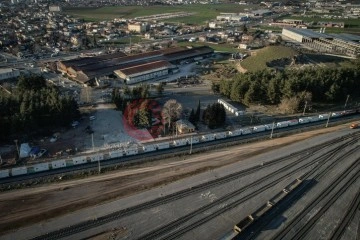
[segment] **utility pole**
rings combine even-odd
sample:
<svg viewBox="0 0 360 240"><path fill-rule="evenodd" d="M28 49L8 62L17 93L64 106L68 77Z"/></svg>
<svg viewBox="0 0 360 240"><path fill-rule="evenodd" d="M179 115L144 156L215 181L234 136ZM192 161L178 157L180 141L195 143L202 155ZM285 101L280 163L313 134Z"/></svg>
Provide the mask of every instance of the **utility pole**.
<svg viewBox="0 0 360 240"><path fill-rule="evenodd" d="M271 140L272 138L275 125L275 122L273 122L271 133L270 138Z"/></svg>
<svg viewBox="0 0 360 240"><path fill-rule="evenodd" d="M350 95L347 95L346 102L345 100L344 110L346 108L348 100Z"/></svg>
<svg viewBox="0 0 360 240"><path fill-rule="evenodd" d="M92 147L93 153L95 151L94 148L94 144L93 133L91 134L92 138Z"/></svg>
<svg viewBox="0 0 360 240"><path fill-rule="evenodd" d="M190 149L189 153L191 156L192 150L192 141L193 137L191 135L190 145Z"/></svg>
<svg viewBox="0 0 360 240"><path fill-rule="evenodd" d="M328 126L331 114L331 112L330 112L328 117L327 122L325 127L327 128Z"/></svg>
<svg viewBox="0 0 360 240"><path fill-rule="evenodd" d="M305 101L305 105L304 108L302 116L303 115L304 117L306 109L307 105L307 101Z"/></svg>

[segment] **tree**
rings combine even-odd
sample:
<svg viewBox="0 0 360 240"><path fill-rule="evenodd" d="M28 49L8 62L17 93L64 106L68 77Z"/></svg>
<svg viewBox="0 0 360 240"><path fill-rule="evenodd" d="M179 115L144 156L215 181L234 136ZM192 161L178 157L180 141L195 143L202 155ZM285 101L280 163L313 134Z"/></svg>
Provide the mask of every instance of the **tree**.
<svg viewBox="0 0 360 240"><path fill-rule="evenodd" d="M197 121L195 115L194 109L192 109L189 116L189 120L188 118L189 122L190 122L195 125Z"/></svg>
<svg viewBox="0 0 360 240"><path fill-rule="evenodd" d="M168 124L169 129L170 128L170 124L175 121L179 119L181 115L182 111L182 105L179 103L174 99L169 99L164 105L162 112L163 119L165 119Z"/></svg>
<svg viewBox="0 0 360 240"><path fill-rule="evenodd" d="M146 128L150 127L152 122L151 115L151 111L147 109L139 109L134 116L133 121L133 123L136 127L141 128Z"/></svg>
<svg viewBox="0 0 360 240"><path fill-rule="evenodd" d="M164 90L164 83L160 82L162 83L159 83L156 87L157 92L159 95L163 95L162 94Z"/></svg>
<svg viewBox="0 0 360 240"><path fill-rule="evenodd" d="M219 103L215 103L211 105L206 106L208 107L203 111L203 119L205 123L208 127L212 129L218 127L222 126L225 122L226 118L226 113L225 109L223 105Z"/></svg>
<svg viewBox="0 0 360 240"><path fill-rule="evenodd" d="M195 114L194 118L195 116L195 121L198 122L196 121L200 121L200 110L201 112L200 105L200 101L199 99L197 108Z"/></svg>

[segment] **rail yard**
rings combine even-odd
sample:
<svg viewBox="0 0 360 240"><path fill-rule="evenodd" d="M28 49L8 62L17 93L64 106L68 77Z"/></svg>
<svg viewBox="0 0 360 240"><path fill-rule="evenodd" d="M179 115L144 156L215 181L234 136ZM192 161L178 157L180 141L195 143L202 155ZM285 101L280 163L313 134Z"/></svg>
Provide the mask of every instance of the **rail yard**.
<svg viewBox="0 0 360 240"><path fill-rule="evenodd" d="M233 237L237 239L301 239L309 235L329 239L333 236L350 238L356 235L359 214L354 210L358 204L359 168L359 153L358 146L360 134L357 130L349 129L349 123L338 130L280 148L254 157L247 157L235 163L219 169L207 171L199 175L169 184L164 184L157 188L111 202L103 205L72 213L45 223L36 224L13 233L8 233L4 239L73 239L85 238L100 239L109 234L115 234L120 239L217 239ZM231 158L221 149L214 153L217 157ZM213 161L211 155L205 160ZM325 218L328 225L323 226ZM233 149L231 154L237 156Z"/></svg>

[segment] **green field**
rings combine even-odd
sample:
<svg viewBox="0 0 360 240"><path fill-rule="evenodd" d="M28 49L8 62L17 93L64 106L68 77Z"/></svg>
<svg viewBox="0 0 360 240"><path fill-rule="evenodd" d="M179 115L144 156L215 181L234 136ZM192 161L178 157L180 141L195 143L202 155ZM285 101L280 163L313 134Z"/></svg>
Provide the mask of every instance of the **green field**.
<svg viewBox="0 0 360 240"><path fill-rule="evenodd" d="M201 24L214 18L222 12L228 12L235 13L244 11L245 8L250 8L253 6L249 5L245 6L237 4L194 4L190 5L168 6L120 6L96 8L70 8L64 9L64 13L76 17L81 18L87 21L92 21L111 20L115 18L135 18L135 17L152 15L161 13L184 12L194 13L193 15L185 17L161 20L161 21L172 22L181 22L189 24Z"/></svg>
<svg viewBox="0 0 360 240"><path fill-rule="evenodd" d="M267 67L266 63L276 59L286 58L289 57L296 55L296 52L291 48L283 46L270 46L265 48L258 50L256 56L251 56L247 58L243 61L241 62L241 66L251 72L266 69Z"/></svg>

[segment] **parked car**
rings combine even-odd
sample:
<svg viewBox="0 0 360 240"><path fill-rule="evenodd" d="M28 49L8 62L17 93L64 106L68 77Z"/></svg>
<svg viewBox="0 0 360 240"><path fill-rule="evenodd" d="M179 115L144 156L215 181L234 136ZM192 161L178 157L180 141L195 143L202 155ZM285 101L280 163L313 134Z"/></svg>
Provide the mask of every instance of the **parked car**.
<svg viewBox="0 0 360 240"><path fill-rule="evenodd" d="M92 121L96 119L96 117L92 115L92 116L89 117L89 120Z"/></svg>

